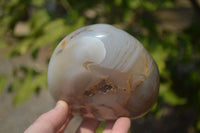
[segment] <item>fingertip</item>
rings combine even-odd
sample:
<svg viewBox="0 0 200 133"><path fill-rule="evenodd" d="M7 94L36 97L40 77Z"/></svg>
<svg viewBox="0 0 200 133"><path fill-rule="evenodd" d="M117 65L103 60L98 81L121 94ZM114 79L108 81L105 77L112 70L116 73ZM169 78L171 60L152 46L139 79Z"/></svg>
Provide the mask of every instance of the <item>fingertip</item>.
<svg viewBox="0 0 200 133"><path fill-rule="evenodd" d="M59 100L57 103L55 108L60 108L60 107L64 108L68 108L68 104L64 101L63 100Z"/></svg>
<svg viewBox="0 0 200 133"><path fill-rule="evenodd" d="M126 117L120 117L117 121L123 122L122 121L127 124L130 125L131 123L130 118Z"/></svg>
<svg viewBox="0 0 200 133"><path fill-rule="evenodd" d="M129 129L130 129L131 123L130 119L127 117L120 117L120 118L116 120L115 124L114 124L112 132L115 133L128 133Z"/></svg>

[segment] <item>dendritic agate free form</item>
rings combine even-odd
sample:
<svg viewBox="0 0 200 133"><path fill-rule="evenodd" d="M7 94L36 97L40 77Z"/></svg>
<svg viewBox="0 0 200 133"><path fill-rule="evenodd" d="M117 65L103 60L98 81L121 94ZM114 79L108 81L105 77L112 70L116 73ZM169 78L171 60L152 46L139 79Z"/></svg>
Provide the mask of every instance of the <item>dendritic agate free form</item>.
<svg viewBox="0 0 200 133"><path fill-rule="evenodd" d="M107 24L95 24L78 29L67 36L62 40L56 48L51 58L48 70L48 85L51 93L56 100L62 99L68 103L74 115L78 115L87 118L94 118L100 120L105 120L116 119L122 116L130 117L132 119L138 118L148 112L155 102L157 98L159 89L159 73L155 62L139 41L129 34L119 29Z"/></svg>

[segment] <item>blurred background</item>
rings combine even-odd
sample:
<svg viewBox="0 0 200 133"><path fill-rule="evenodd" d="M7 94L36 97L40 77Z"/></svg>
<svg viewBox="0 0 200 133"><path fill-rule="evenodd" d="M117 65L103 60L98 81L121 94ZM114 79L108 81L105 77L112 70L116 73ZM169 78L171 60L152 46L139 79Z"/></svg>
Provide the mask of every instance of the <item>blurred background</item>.
<svg viewBox="0 0 200 133"><path fill-rule="evenodd" d="M161 82L159 96L157 102L150 112L142 118L132 121L132 127L131 132L138 133L200 133L200 34L200 0L56 0L1 0L0 3L0 132L12 132L19 133L24 131L40 114L45 112L54 106L54 102L47 89L47 70L50 57L54 49L61 39L73 31L79 28L90 24L99 23L106 23L111 24L126 31L137 38L146 48L154 58L159 68ZM72 130L80 123L80 119L75 119L68 132L73 132Z"/></svg>

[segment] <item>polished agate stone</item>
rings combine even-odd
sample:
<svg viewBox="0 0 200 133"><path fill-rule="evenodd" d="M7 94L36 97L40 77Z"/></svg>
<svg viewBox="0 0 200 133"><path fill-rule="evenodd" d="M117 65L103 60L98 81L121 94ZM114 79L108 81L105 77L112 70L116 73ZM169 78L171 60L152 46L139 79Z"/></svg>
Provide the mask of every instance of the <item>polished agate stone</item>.
<svg viewBox="0 0 200 133"><path fill-rule="evenodd" d="M134 37L122 30L110 25L104 24L95 24L78 29L67 36L60 42L54 51L49 64L48 73L48 85L51 93L56 101L61 99L66 101L68 103L73 114L86 118L92 118L100 120L113 120L123 116L134 119L144 115L145 113L149 111L156 101L159 89L159 74L157 66L154 60L140 42Z"/></svg>

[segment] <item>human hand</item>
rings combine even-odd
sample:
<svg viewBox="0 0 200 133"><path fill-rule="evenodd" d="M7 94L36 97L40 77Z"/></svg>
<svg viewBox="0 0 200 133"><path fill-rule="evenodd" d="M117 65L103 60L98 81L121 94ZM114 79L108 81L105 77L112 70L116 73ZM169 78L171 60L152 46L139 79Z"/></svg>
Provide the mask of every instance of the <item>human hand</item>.
<svg viewBox="0 0 200 133"><path fill-rule="evenodd" d="M25 133L63 133L68 124L72 118L73 117L70 113L69 115L69 108L66 102L62 101L58 101L55 108L46 113L42 114L28 129L26 129ZM105 128L103 132L104 133L127 133L130 127L130 119L125 117L121 117L115 121L107 121ZM77 129L77 133L94 133L98 127L100 123L101 122L93 119L84 119L81 124L79 128Z"/></svg>

